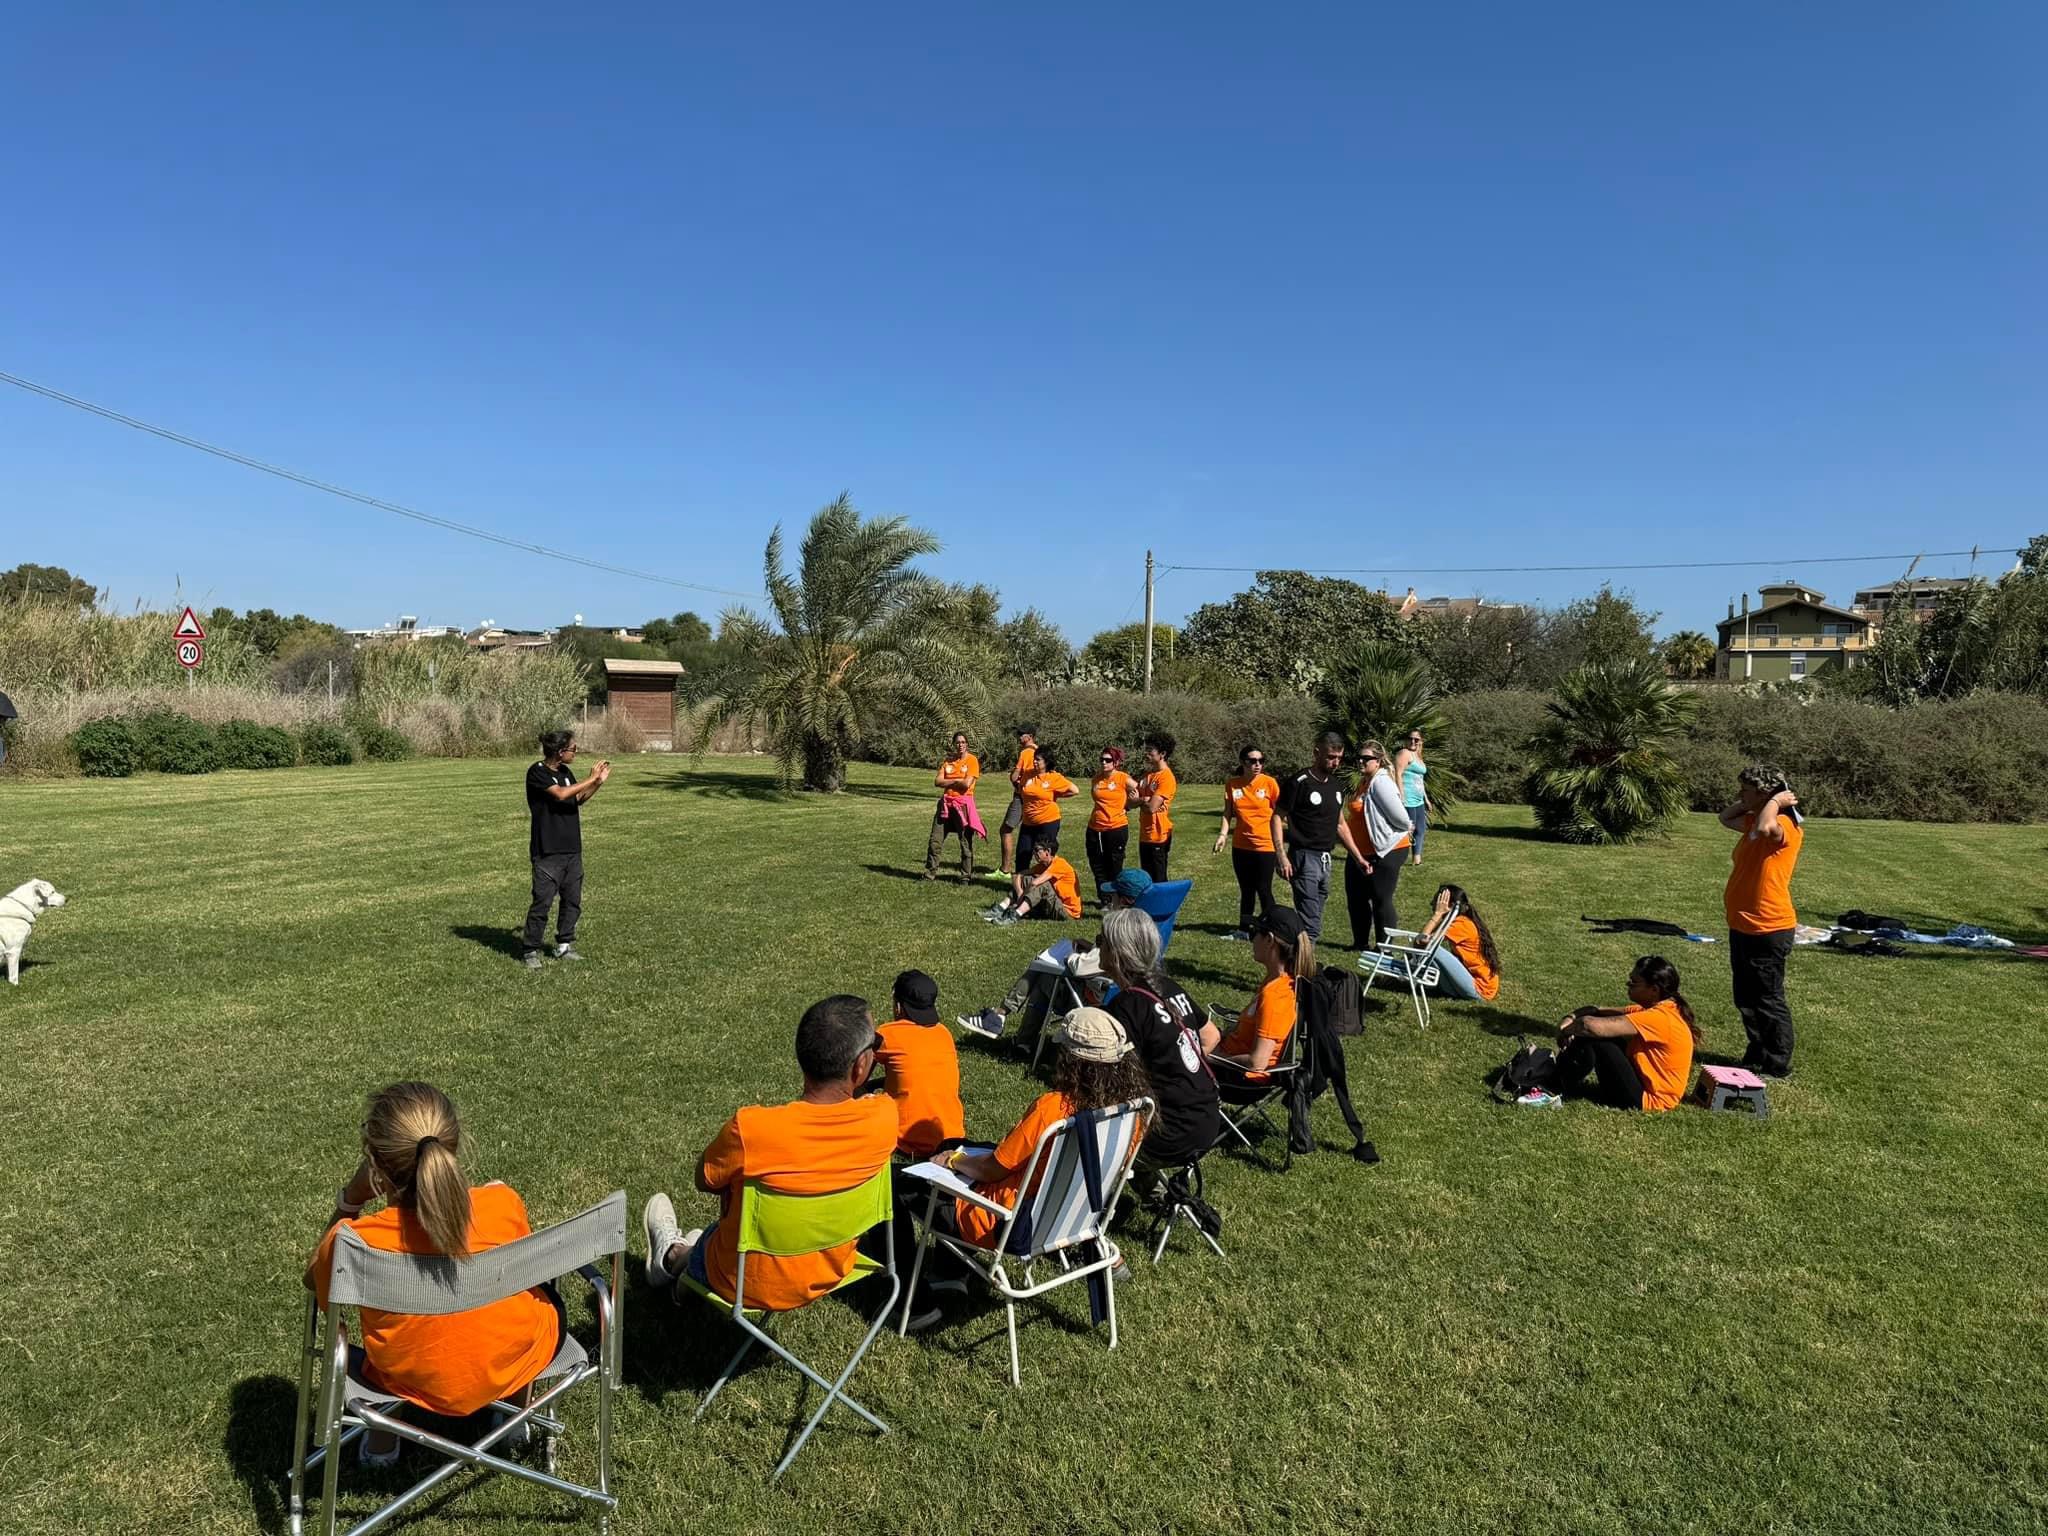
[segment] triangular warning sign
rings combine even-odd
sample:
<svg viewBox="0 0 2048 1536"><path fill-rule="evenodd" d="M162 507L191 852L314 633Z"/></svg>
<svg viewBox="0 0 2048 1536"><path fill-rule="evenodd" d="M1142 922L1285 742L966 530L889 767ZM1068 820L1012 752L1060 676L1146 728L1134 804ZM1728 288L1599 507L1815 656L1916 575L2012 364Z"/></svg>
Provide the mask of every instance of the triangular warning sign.
<svg viewBox="0 0 2048 1536"><path fill-rule="evenodd" d="M174 639L205 639L205 634L193 609L189 606L184 608L182 616L174 631Z"/></svg>

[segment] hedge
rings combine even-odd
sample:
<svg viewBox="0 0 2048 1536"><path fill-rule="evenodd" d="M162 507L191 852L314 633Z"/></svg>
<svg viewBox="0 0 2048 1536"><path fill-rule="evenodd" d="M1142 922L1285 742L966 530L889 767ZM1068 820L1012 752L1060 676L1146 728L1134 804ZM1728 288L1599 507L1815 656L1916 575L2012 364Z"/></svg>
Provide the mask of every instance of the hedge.
<svg viewBox="0 0 2048 1536"><path fill-rule="evenodd" d="M90 721L71 734L71 746L83 775L95 777L129 777L137 770L140 754L134 730L127 720L116 718Z"/></svg>
<svg viewBox="0 0 2048 1536"><path fill-rule="evenodd" d="M298 761L297 746L290 733L278 727L266 726L245 720L231 720L220 726L216 734L220 766L224 768L256 770L293 767Z"/></svg>
<svg viewBox="0 0 2048 1536"><path fill-rule="evenodd" d="M325 766L347 765L354 761L355 753L354 746L348 734L336 726L325 724L308 725L300 734L299 747L302 760L308 765Z"/></svg>
<svg viewBox="0 0 2048 1536"><path fill-rule="evenodd" d="M222 762L219 742L213 729L192 717L168 710L158 710L134 717L131 722L138 750L138 767L145 771L180 774L202 774L217 770Z"/></svg>

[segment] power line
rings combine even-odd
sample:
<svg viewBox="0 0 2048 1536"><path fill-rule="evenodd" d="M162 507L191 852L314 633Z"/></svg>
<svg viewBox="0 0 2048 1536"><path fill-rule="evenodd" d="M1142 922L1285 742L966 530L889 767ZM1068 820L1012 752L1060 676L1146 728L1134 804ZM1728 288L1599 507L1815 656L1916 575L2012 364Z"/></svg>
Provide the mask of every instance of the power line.
<svg viewBox="0 0 2048 1536"><path fill-rule="evenodd" d="M1918 558L1931 559L2020 553L2012 549L1978 547L1958 550L1897 554L1813 557L1775 557L1757 560L1657 562L1622 564L1577 564L1465 567L1404 567L1391 565L1368 568L1331 568L1296 571L1300 574L1331 576L1376 575L1478 575L1546 573L1589 573L1779 567L1849 563L1898 562ZM1193 565L1163 566L1164 571L1253 573L1277 567Z"/></svg>
<svg viewBox="0 0 2048 1536"><path fill-rule="evenodd" d="M186 435L0 370L0 380L37 395L182 446L319 491L435 527L559 561L661 585L741 599L757 598L760 594L713 587L612 564L508 536L368 495Z"/></svg>

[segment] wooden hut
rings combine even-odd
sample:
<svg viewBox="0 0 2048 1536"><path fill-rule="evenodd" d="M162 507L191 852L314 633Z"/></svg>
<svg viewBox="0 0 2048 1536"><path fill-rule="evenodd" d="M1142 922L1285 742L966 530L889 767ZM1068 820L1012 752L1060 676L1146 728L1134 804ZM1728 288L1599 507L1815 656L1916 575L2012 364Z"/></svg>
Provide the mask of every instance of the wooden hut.
<svg viewBox="0 0 2048 1536"><path fill-rule="evenodd" d="M603 661L608 693L608 710L629 720L644 734L650 750L674 750L676 727L676 695L684 668L678 662L607 658Z"/></svg>

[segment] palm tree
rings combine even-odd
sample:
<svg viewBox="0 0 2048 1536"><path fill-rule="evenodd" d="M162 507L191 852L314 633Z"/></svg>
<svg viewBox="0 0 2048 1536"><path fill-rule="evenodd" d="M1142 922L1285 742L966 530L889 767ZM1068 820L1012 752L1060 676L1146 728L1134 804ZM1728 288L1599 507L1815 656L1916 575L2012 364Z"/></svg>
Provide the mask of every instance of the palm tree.
<svg viewBox="0 0 2048 1536"><path fill-rule="evenodd" d="M701 753L719 728L738 721L766 738L788 781L800 775L805 788L830 792L843 789L846 761L867 732L889 721L938 735L986 712L986 693L962 634L958 592L911 567L913 559L939 551L938 539L898 518L863 519L844 494L814 516L802 544L795 576L786 571L780 525L767 541L764 564L770 618L737 608L721 616L720 649L730 657L691 691L704 707L692 748Z"/></svg>
<svg viewBox="0 0 2048 1536"><path fill-rule="evenodd" d="M1320 730L1335 731L1353 745L1374 739L1396 754L1411 731L1422 730L1431 751L1444 745L1449 733L1449 722L1427 665L1409 648L1389 641L1368 640L1336 653L1315 686ZM1431 759L1429 798L1444 814L1455 809L1460 782L1454 769Z"/></svg>
<svg viewBox="0 0 2048 1536"><path fill-rule="evenodd" d="M1707 677L1713 670L1717 654L1715 643L1701 632L1687 630L1674 635L1665 641L1661 649L1661 658L1668 674L1672 677L1684 680L1693 680Z"/></svg>
<svg viewBox="0 0 2048 1536"><path fill-rule="evenodd" d="M1535 763L1525 786L1540 826L1565 841L1588 843L1628 842L1651 834L1687 808L1687 796L1682 773L1667 747L1691 725L1698 699L1669 685L1658 662L1638 661L1583 666L1565 677L1547 708L1549 719L1534 741Z"/></svg>

